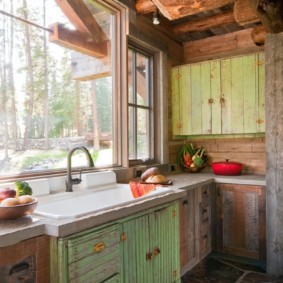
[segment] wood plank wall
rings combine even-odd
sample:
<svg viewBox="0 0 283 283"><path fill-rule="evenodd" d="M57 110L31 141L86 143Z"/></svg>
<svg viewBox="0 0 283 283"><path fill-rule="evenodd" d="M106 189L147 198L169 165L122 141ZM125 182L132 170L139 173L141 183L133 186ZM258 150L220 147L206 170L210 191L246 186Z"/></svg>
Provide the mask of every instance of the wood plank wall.
<svg viewBox="0 0 283 283"><path fill-rule="evenodd" d="M249 138L236 138L230 137L228 138L219 138L192 140L198 146L203 145L208 152L211 161L222 161L228 159L246 164L244 168L244 173L255 174L266 174L265 138L261 137ZM241 54L253 53L258 51L262 51L263 47L254 46L250 35L251 31L249 29L248 31L235 33L227 35L211 37L207 39L190 42L184 44L184 60L183 64L187 63L198 62L205 60L215 59L229 57ZM171 73L170 68L173 66L169 64L168 81L168 123L169 131L168 135L169 161L171 163L176 163L178 150L184 142L190 142L190 140L182 139L175 139L172 134L172 104L171 81ZM226 48L224 47L230 44L231 37L236 38L237 41L234 47ZM201 53L199 46L206 46L205 52ZM205 171L212 171L212 167L207 167Z"/></svg>
<svg viewBox="0 0 283 283"><path fill-rule="evenodd" d="M198 146L204 146L208 153L211 162L223 161L228 158L231 161L235 161L240 162L245 164L243 172L249 174L265 174L265 167L266 163L265 152L265 138L234 138L220 139L216 139L192 140L171 140L169 143L169 159L171 163L176 163L177 157L177 153L181 146L185 142L193 142L194 145ZM210 172L212 170L211 166L207 166L206 171Z"/></svg>

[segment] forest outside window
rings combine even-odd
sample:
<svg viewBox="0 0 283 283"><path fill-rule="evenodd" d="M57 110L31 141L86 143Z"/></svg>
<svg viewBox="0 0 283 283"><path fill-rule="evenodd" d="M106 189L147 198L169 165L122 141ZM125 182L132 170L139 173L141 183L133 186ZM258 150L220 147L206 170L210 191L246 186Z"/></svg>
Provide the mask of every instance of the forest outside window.
<svg viewBox="0 0 283 283"><path fill-rule="evenodd" d="M153 83L152 74L152 63L153 59L151 55L131 47L128 52L128 80L129 84L128 95L128 115L129 119L128 123L129 127L129 160L144 162L153 159L153 108L152 81Z"/></svg>
<svg viewBox="0 0 283 283"><path fill-rule="evenodd" d="M118 94L117 87L113 83L119 80L113 77L117 54L116 54L118 38L117 28L115 19L116 15L108 6L103 7L102 2L90 1L72 1L80 6L80 19L87 18L85 13L90 12L92 16L92 21L82 22L71 21L75 16L70 14L70 9L64 10L63 4L59 7L54 0L26 1L12 1L1 1L0 10L35 24L31 25L7 15L0 14L0 80L1 84L0 97L0 177L26 173L33 174L42 172L65 169L67 164L66 159L68 151L74 146L82 145L87 147L91 153L96 167L118 166L119 158L117 144L118 131L119 111L116 107ZM78 167L87 165L85 158L80 158L80 152L73 156L73 165Z"/></svg>

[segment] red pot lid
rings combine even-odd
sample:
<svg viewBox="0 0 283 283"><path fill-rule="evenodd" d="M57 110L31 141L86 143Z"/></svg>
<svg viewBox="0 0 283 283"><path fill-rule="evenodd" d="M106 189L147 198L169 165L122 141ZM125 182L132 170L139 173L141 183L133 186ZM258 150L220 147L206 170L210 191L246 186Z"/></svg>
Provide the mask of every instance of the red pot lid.
<svg viewBox="0 0 283 283"><path fill-rule="evenodd" d="M229 159L224 160L226 161L213 162L212 164L223 164L223 165L227 164L236 165L244 165L242 163L233 161L229 161Z"/></svg>

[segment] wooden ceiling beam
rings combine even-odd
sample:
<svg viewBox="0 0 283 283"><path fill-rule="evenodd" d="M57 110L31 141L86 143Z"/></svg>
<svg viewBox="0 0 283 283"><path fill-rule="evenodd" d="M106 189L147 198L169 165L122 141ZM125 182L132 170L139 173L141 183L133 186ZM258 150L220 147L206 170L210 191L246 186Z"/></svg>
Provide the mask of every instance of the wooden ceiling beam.
<svg viewBox="0 0 283 283"><path fill-rule="evenodd" d="M271 33L279 33L283 32L283 1L281 0L266 1L262 0L249 0L250 5L254 12L257 14L265 28L266 32Z"/></svg>
<svg viewBox="0 0 283 283"><path fill-rule="evenodd" d="M151 0L156 5L160 12L164 16L170 20L175 20L187 16L192 15L211 10L219 8L229 4L234 3L234 0L220 0L222 1L216 0Z"/></svg>
<svg viewBox="0 0 283 283"><path fill-rule="evenodd" d="M82 0L55 0L57 4L66 16L75 27L79 31L83 34L88 35L96 42L106 41L107 37L85 4Z"/></svg>
<svg viewBox="0 0 283 283"><path fill-rule="evenodd" d="M235 0L233 14L234 12L234 17L237 23L242 26L249 24L260 22L260 20L258 16L251 7L249 1L250 0Z"/></svg>
<svg viewBox="0 0 283 283"><path fill-rule="evenodd" d="M52 42L62 46L93 57L98 58L103 58L107 56L108 45L109 41L102 41L98 43L97 42L89 41L89 37L82 33L76 30L70 30L57 23L51 26L53 32L48 39Z"/></svg>
<svg viewBox="0 0 283 283"><path fill-rule="evenodd" d="M191 21L180 24L175 25L172 29L173 33L177 35L185 34L186 33L191 32L202 31L222 26L228 24L235 23L235 18L234 20L233 12L227 12L225 13L219 14L199 20Z"/></svg>
<svg viewBox="0 0 283 283"><path fill-rule="evenodd" d="M255 52L263 51L265 47L255 45L251 37L252 29L246 29L223 35L210 37L204 39L192 41L184 43L184 63L191 63L214 59L224 58L227 57Z"/></svg>
<svg viewBox="0 0 283 283"><path fill-rule="evenodd" d="M137 12L141 14L146 14L155 12L157 9L156 5L150 0L136 0L135 7Z"/></svg>

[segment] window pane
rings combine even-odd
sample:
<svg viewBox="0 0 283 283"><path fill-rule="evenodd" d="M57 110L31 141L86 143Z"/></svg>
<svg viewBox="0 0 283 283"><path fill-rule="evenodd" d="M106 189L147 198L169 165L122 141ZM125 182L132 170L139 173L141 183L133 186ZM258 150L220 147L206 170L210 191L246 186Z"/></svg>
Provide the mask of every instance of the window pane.
<svg viewBox="0 0 283 283"><path fill-rule="evenodd" d="M146 57L140 54L137 54L137 58L136 65L137 63L136 70L137 92L137 104L139 105L143 105L148 106L148 95L149 87L148 72L149 74L148 65L148 61L149 61L148 57Z"/></svg>
<svg viewBox="0 0 283 283"><path fill-rule="evenodd" d="M135 103L135 93L134 95L135 87L135 78L134 71L135 59L134 55L135 55L133 51L131 50L129 50L128 53L128 91L129 103Z"/></svg>
<svg viewBox="0 0 283 283"><path fill-rule="evenodd" d="M150 129L151 119L152 105L150 105L150 97L151 91L150 84L152 80L152 75L150 68L151 55L148 55L135 49L129 49L129 99L129 119L128 123L129 127L129 160L148 159L152 158L151 153L151 133L154 129Z"/></svg>
<svg viewBox="0 0 283 283"><path fill-rule="evenodd" d="M129 137L129 159L135 159L136 153L135 140L136 142L135 133L136 132L135 129L135 110L136 110L135 108L130 106L129 109L129 119L128 123L129 127L128 131Z"/></svg>
<svg viewBox="0 0 283 283"><path fill-rule="evenodd" d="M149 111L145 109L137 109L137 159L145 159L150 158L149 151L149 115Z"/></svg>
<svg viewBox="0 0 283 283"><path fill-rule="evenodd" d="M113 131L118 116L114 116L113 105L115 100L113 95L112 80L111 47L108 53L100 57L75 51L50 41L48 32L5 16L0 15L0 79L1 83L0 96L0 163L0 174L7 175L15 173L51 169L66 168L66 157L68 152L72 147L80 145L86 146L90 150L96 166L113 165L116 161L112 148L114 148ZM74 33L74 28L53 0L47 0L45 6L43 1L4 1L0 3L0 8L10 13L18 12L17 16L33 21L42 26L46 26L55 22L70 23L63 27ZM113 15L92 4L87 4L96 22L100 25L102 39L108 41L110 47L113 43ZM73 166L85 165L84 157L73 162ZM9 3L14 3L12 8ZM88 36L88 41L92 39Z"/></svg>

